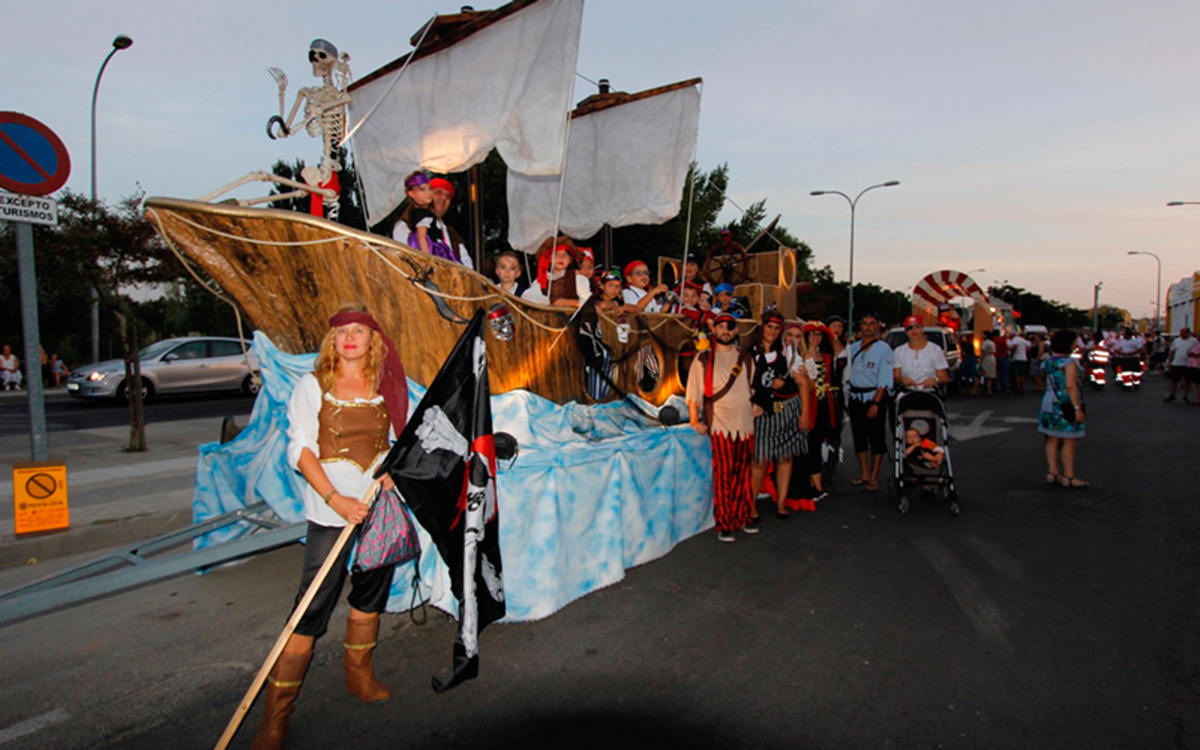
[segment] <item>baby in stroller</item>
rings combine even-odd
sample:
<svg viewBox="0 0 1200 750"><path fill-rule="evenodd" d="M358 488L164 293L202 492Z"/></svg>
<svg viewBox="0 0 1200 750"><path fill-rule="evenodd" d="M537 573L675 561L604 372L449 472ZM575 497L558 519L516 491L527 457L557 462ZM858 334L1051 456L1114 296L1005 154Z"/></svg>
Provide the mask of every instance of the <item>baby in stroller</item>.
<svg viewBox="0 0 1200 750"><path fill-rule="evenodd" d="M944 405L937 395L931 392L909 391L898 395L896 403L894 438L895 484L901 513L907 513L909 505L905 487L919 487L923 494L936 496L949 502L951 514L958 515L959 507L949 446L949 426Z"/></svg>
<svg viewBox="0 0 1200 750"><path fill-rule="evenodd" d="M905 445L904 456L906 461L916 468L935 469L940 469L944 459L945 451L936 441L923 437L917 429L910 427L905 430Z"/></svg>

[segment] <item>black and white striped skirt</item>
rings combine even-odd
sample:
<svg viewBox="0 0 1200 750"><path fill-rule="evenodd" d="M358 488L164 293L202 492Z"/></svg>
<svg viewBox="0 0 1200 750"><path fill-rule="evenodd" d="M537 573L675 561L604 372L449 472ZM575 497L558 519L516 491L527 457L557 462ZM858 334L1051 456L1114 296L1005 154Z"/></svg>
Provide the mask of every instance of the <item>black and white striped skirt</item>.
<svg viewBox="0 0 1200 750"><path fill-rule="evenodd" d="M799 427L799 419L802 408L801 398L794 397L788 400L776 403L776 410L770 411L755 419L754 425L755 435L755 461L759 463L775 460L786 459L802 454L804 450L803 436Z"/></svg>

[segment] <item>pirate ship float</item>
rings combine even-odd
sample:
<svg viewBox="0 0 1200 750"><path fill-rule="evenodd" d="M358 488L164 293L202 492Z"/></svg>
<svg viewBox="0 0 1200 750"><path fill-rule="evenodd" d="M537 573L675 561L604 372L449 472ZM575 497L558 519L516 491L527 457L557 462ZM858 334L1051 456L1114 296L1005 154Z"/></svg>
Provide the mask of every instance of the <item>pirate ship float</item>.
<svg viewBox="0 0 1200 750"><path fill-rule="evenodd" d="M435 17L413 37L414 51L349 85L348 57L319 39L309 53L322 86L303 89L285 118L286 76L272 68L280 87L280 115L267 123L270 135L290 135L303 102L302 128L324 140L320 166L305 170L304 184L256 172L197 201L166 198L147 198L145 213L165 239L236 299L253 324L285 352L315 351L327 326L327 314L343 300L362 300L393 333L411 378L428 385L474 311L504 305L511 317L488 350L492 394L523 388L558 403L606 401L631 392L656 405L682 390L694 338L694 327L683 317L650 313L624 321L600 314L596 328L608 353L606 386L589 390L585 357L570 330L570 311L527 302L506 294L481 274L389 239L314 216L254 206L284 196L212 204L230 188L261 179L285 184L332 208L341 144L352 142L369 224L376 224L400 205L404 176L419 167L445 173L466 171L496 147L509 169L510 244L528 251L559 232L584 238L607 226L665 222L679 213L698 130L700 78L636 94L601 93L570 111L583 0L517 0L494 10ZM796 264L793 250L751 253L729 243L710 250L702 265L708 280L734 282L755 313L771 303L786 313L794 312ZM671 268L678 280L682 257L658 259L659 275Z"/></svg>

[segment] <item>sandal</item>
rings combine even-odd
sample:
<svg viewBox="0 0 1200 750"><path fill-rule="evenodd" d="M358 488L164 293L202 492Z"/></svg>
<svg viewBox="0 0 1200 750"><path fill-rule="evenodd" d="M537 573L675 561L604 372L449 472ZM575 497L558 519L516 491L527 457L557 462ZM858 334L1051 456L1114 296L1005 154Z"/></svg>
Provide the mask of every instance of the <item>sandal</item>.
<svg viewBox="0 0 1200 750"><path fill-rule="evenodd" d="M879 483L875 480L869 480L866 485L866 489L873 492L879 490Z"/></svg>
<svg viewBox="0 0 1200 750"><path fill-rule="evenodd" d="M1046 484L1059 484L1060 478L1058 474L1051 473L1047 473L1045 480Z"/></svg>
<svg viewBox="0 0 1200 750"><path fill-rule="evenodd" d="M866 478L861 476L849 482L851 485L856 487L868 484L869 480Z"/></svg>
<svg viewBox="0 0 1200 750"><path fill-rule="evenodd" d="M1076 477L1070 477L1065 475L1061 477L1061 484L1064 488L1075 489L1085 489L1090 487L1090 483L1084 480L1079 479Z"/></svg>

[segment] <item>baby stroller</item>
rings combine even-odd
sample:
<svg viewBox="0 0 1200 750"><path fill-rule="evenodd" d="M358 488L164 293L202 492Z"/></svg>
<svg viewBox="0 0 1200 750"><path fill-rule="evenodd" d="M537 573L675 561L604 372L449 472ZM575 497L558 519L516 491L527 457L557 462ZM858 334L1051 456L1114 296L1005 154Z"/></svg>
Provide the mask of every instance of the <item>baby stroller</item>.
<svg viewBox="0 0 1200 750"><path fill-rule="evenodd" d="M934 392L906 391L898 394L895 405L895 434L894 489L900 513L907 514L909 507L908 491L917 487L923 492L949 502L949 511L958 516L960 508L955 487L948 442L949 427L943 402Z"/></svg>

